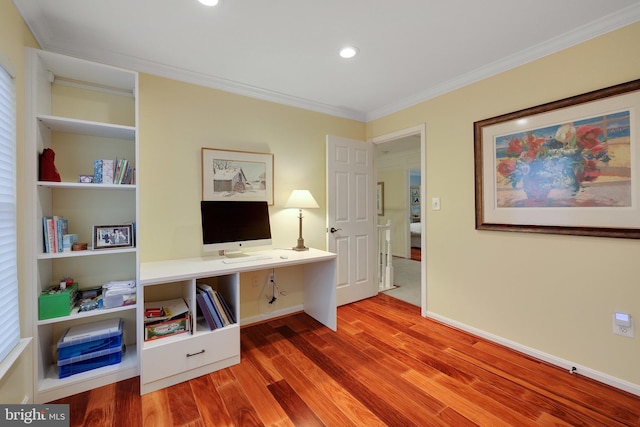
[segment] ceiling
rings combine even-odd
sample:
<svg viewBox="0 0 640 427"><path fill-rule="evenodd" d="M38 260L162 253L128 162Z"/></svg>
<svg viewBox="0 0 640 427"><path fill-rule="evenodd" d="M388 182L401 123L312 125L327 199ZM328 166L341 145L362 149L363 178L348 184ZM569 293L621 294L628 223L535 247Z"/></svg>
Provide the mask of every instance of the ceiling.
<svg viewBox="0 0 640 427"><path fill-rule="evenodd" d="M268 0L224 0L220 6L206 7L193 0L12 0L43 49L293 106L365 122L375 119L640 20L640 0ZM339 48L349 44L357 46L360 54L348 60L338 57Z"/></svg>

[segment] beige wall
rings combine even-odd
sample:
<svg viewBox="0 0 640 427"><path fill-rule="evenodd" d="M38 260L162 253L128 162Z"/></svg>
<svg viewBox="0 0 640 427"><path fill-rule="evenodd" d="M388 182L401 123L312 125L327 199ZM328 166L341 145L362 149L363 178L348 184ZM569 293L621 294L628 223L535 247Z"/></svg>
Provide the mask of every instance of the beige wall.
<svg viewBox="0 0 640 427"><path fill-rule="evenodd" d="M640 78L640 22L598 38L367 124L367 137L371 138L426 123L426 167L427 201L436 196L442 197L442 211L427 210L427 262L428 311L554 356L627 381L640 387L640 286L636 267L640 254L640 242L633 240L482 231L476 231L474 225L474 185L473 122L627 81ZM629 312L636 321L636 339L613 335L611 315L615 311Z"/></svg>
<svg viewBox="0 0 640 427"><path fill-rule="evenodd" d="M322 249L326 248L325 201L325 141L327 133L364 140L365 124L357 122L258 100L144 74L140 78L139 98L140 128L140 206L139 245L142 262L147 261L202 256L202 247L199 203L201 199L201 147L268 153L274 154L274 205L270 207L273 242L274 247L291 247L296 245L298 234L297 210L282 208L293 188L309 189L319 204L319 209L305 210L303 235L306 245ZM242 289L241 319L264 315L265 309L259 305L264 278L249 279L260 283L250 289ZM279 289L288 291L288 296L280 298L271 310L283 310L300 304L301 283L283 272L278 277Z"/></svg>
<svg viewBox="0 0 640 427"><path fill-rule="evenodd" d="M200 256L202 247L199 203L201 199L201 147L267 153L274 154L274 205L270 207L274 247L295 247L298 234L297 211L282 209L291 191L298 188L309 189L320 205L320 209L305 211L303 235L307 246L325 249L325 137L329 133L363 140L365 125L357 122L241 96L154 76L143 74L140 78L139 100L140 128L140 169L139 173L141 214L139 234L142 262L147 261Z"/></svg>
<svg viewBox="0 0 640 427"><path fill-rule="evenodd" d="M26 178L24 170L18 166L25 163L24 136L24 94L25 90L24 73L24 46L39 47L12 2L4 1L0 3L0 53L9 60L15 69L17 124L16 132L17 142L17 161L18 169L17 173L18 233L18 275L20 290L20 307L21 313L27 313L30 305L26 305L28 284L25 284L26 259L28 259L23 237L25 224L23 220L26 216L23 208L25 197L29 196L26 192ZM25 366L30 367L32 355L24 353L22 360L7 374L5 379L0 383L0 403L20 403L24 395L32 399L32 378L25 374ZM22 338L31 336L30 316L22 315L20 324ZM27 352L32 352L33 346L29 346Z"/></svg>

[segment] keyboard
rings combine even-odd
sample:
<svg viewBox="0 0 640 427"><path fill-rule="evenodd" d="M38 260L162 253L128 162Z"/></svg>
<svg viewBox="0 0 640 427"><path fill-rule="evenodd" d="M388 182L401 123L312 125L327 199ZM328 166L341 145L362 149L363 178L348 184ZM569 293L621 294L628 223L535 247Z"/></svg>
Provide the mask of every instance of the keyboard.
<svg viewBox="0 0 640 427"><path fill-rule="evenodd" d="M226 258L222 260L223 263L228 264L244 263L262 260L267 260L271 259L271 257L266 255L261 255L259 256L246 256L242 257Z"/></svg>

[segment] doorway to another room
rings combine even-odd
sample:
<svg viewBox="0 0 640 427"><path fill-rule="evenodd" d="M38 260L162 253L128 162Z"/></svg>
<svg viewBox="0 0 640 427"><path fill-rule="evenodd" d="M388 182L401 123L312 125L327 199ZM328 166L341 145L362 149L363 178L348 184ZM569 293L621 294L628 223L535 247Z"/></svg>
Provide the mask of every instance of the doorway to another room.
<svg viewBox="0 0 640 427"><path fill-rule="evenodd" d="M383 291L388 295L422 307L422 314L426 313L426 275L424 209L423 199L425 192L424 161L424 125L389 135L374 139L376 155L376 171L378 186L378 199L382 196L384 200L378 200L378 222L381 230L385 230L385 225L390 225L391 244L392 287L385 286Z"/></svg>

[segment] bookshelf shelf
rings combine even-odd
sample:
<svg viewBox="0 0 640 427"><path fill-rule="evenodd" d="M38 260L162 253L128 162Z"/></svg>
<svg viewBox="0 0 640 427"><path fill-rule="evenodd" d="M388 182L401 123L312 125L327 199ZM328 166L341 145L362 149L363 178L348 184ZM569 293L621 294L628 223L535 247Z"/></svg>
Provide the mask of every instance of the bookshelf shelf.
<svg viewBox="0 0 640 427"><path fill-rule="evenodd" d="M136 131L135 127L108 123L99 122L47 115L38 115L36 119L51 131L95 136L118 139L135 140Z"/></svg>
<svg viewBox="0 0 640 427"><path fill-rule="evenodd" d="M27 48L25 66L27 77L25 128L26 158L34 160L26 164L32 192L26 203L31 226L27 232L28 250L30 265L25 282L33 284L28 291L34 347L34 403L43 403L139 375L139 347L137 343L137 305L83 312L44 320L38 320L38 298L41 292L64 277L71 276L81 289L95 288L114 280L139 279L139 255L137 247L48 253L44 253L43 217L58 217L67 220L69 233L77 234L79 242L92 242L94 225L138 223L139 213L138 185L78 183L79 175L93 175L95 160L125 159L134 170L138 164L137 100L138 73L41 50ZM56 343L67 328L110 318L123 318L124 343L128 349L121 363L58 379ZM40 181L38 160L45 147L55 152L55 167L61 178L61 182ZM53 239L61 239L61 234L55 233Z"/></svg>
<svg viewBox="0 0 640 427"><path fill-rule="evenodd" d="M49 401L57 399L60 389L84 389L86 382L90 382L98 387L133 377L138 375L139 367L136 345L128 346L122 356L122 360L119 364L106 366L60 379L58 377L58 368L57 364L52 364L47 367L46 373L38 383L39 393L43 401Z"/></svg>
<svg viewBox="0 0 640 427"><path fill-rule="evenodd" d="M113 308L107 309L98 309L90 311L83 312L79 312L77 307L74 307L70 315L52 318L44 320L38 320L37 323L39 325L46 325L65 322L75 320L84 319L92 317L102 316L109 315L120 312L127 311L136 310L137 305L133 304L120 307Z"/></svg>
<svg viewBox="0 0 640 427"><path fill-rule="evenodd" d="M138 188L136 185L124 184L100 184L88 183L66 182L58 182L42 181L38 181L37 186L39 187L55 189L69 189L92 190L115 190L134 191Z"/></svg>
<svg viewBox="0 0 640 427"><path fill-rule="evenodd" d="M51 259L72 258L90 256L100 256L133 253L137 252L137 248L133 247L132 248L116 249L106 249L96 250L90 249L81 251L77 251L57 253L41 253L37 256L39 260Z"/></svg>

